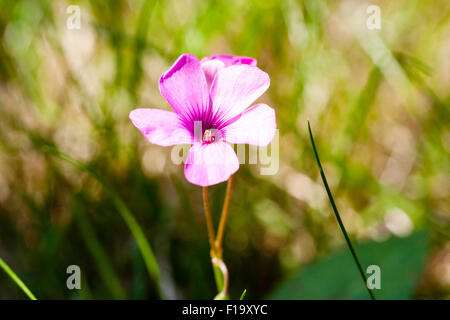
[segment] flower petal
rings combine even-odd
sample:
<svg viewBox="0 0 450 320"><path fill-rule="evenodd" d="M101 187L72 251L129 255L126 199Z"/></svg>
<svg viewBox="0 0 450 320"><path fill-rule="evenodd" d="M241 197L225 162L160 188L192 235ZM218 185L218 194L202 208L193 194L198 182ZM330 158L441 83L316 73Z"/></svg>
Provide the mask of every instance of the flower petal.
<svg viewBox="0 0 450 320"><path fill-rule="evenodd" d="M221 61L227 66L238 64L244 64L254 66L258 65L257 64L257 60L250 57L242 56L236 56L232 55L220 54L221 55L217 55L211 56L210 60L219 60Z"/></svg>
<svg viewBox="0 0 450 320"><path fill-rule="evenodd" d="M193 54L182 54L177 60L170 69L161 76L159 84L161 94L162 94L174 111L185 119L191 122L195 120L200 120L202 115L206 113L210 107L209 89L199 61Z"/></svg>
<svg viewBox="0 0 450 320"><path fill-rule="evenodd" d="M268 145L272 140L274 136L276 128L275 113L274 109L265 104L258 104L244 111L237 120L222 129L222 133L224 134L224 139L228 142L236 144L248 144L262 146Z"/></svg>
<svg viewBox="0 0 450 320"><path fill-rule="evenodd" d="M183 126L182 119L176 113L159 109L139 108L130 112L129 117L133 123L151 143L163 146L170 146L180 144L189 144L193 142L192 134Z"/></svg>
<svg viewBox="0 0 450 320"><path fill-rule="evenodd" d="M204 62L201 63L201 67L205 75L206 81L207 81L208 87L210 87L218 70L225 67L225 65L222 61L215 59L213 60L208 60Z"/></svg>
<svg viewBox="0 0 450 320"><path fill-rule="evenodd" d="M185 167L185 177L190 183L201 186L208 186L220 183L229 179L229 177L237 171L239 167L239 161L232 147L224 141L220 141L207 144L194 144L189 150Z"/></svg>
<svg viewBox="0 0 450 320"><path fill-rule="evenodd" d="M267 73L254 66L242 65L235 65L218 70L211 88L211 97L213 105L213 111L216 119L223 123L242 113L246 108L266 91L270 84L270 79Z"/></svg>

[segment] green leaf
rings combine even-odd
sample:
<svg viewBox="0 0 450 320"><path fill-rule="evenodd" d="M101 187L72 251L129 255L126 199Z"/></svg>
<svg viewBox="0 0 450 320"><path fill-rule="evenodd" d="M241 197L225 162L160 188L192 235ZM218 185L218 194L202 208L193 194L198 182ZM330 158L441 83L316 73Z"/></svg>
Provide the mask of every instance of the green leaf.
<svg viewBox="0 0 450 320"><path fill-rule="evenodd" d="M369 265L378 265L381 270L381 289L373 289L377 299L407 299L411 298L424 265L428 246L428 237L426 231L418 231L405 238L392 237L385 242L369 242L355 247L365 271ZM368 299L367 290L362 284L358 271L353 262L350 252L345 248L341 252L319 260L307 266L282 283L269 297L269 299Z"/></svg>

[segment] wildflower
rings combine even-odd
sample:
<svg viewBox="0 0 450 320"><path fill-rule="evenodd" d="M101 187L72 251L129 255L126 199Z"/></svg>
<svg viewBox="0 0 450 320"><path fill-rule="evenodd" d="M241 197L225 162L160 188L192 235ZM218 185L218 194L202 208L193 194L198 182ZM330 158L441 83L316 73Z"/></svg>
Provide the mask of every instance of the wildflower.
<svg viewBox="0 0 450 320"><path fill-rule="evenodd" d="M262 95L270 85L270 77L256 66L256 60L244 57L221 55L205 58L200 61L192 54L182 54L170 69L161 76L159 84L160 92L175 112L158 109L142 108L133 110L129 116L134 125L142 132L149 142L162 146L171 146L179 144L193 144L188 152L185 168L185 176L188 181L199 186L209 186L225 181L239 169L239 162L234 150L228 143L264 146L270 143L274 135L276 127L274 109L264 104L258 104L248 108L250 104Z"/></svg>

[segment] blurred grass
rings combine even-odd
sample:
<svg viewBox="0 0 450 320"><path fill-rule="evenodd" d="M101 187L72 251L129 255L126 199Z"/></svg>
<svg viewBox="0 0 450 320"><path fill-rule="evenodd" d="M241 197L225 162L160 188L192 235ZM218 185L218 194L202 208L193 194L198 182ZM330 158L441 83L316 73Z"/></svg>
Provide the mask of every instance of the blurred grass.
<svg viewBox="0 0 450 320"><path fill-rule="evenodd" d="M42 150L70 163L91 176L108 192L121 216L134 237L140 250L147 267L150 278L158 285L159 277L159 269L153 252L147 240L145 235L134 217L125 204L119 197L111 186L100 177L96 173L92 168L81 162L63 153L56 148L42 142L38 142L41 146ZM95 256L97 261L102 260L101 267L99 268L110 276L106 278L111 278L112 272L109 268L109 264L105 260L106 257L101 257L100 250L94 250L98 253ZM91 234L89 223L80 216L79 219L80 225L83 226L82 230ZM122 296L118 287L118 280L111 282L114 287L114 291L118 297ZM97 242L93 242L87 246L93 248L92 245ZM85 241L87 238L85 233L84 237Z"/></svg>
<svg viewBox="0 0 450 320"><path fill-rule="evenodd" d="M329 183L349 234L360 241L394 241L393 235L407 237L419 229L428 229L430 239L425 267L420 266L418 280L408 284L415 298L448 298L450 294L450 126L450 60L450 3L446 1L376 1L381 8L382 30L367 31L365 7L372 3L357 1L239 1L177 1L123 0L105 1L0 1L0 254L39 298L83 299L134 298L211 298L215 292L201 203L201 190L185 181L182 167L170 162L170 149L150 145L130 123L127 113L137 106L169 108L157 89L159 77L183 51L202 57L220 52L257 57L259 66L271 76L271 86L261 100L275 108L280 136L280 170L275 176L261 176L256 165L242 165L236 177L231 203L229 224L225 234L224 253L231 276L230 294L237 299L246 287L248 300L266 297L284 280L311 262L345 247L331 212L317 170L307 133L306 120L310 119ZM108 193L94 177L47 153L30 139L30 134L86 165L103 178L134 215L154 251L160 270L160 290L151 280L137 244ZM82 291L69 291L65 286L67 265L79 264L83 276ZM0 298L24 298L23 294L6 275L0 273ZM81 6L81 30L68 30L66 7L73 4ZM218 219L226 184L209 188L214 219ZM321 292L302 292L304 298L326 295L326 288ZM324 268L325 278L331 277L333 270ZM338 262L332 268L342 268L346 262ZM409 246L399 240L399 248Z"/></svg>

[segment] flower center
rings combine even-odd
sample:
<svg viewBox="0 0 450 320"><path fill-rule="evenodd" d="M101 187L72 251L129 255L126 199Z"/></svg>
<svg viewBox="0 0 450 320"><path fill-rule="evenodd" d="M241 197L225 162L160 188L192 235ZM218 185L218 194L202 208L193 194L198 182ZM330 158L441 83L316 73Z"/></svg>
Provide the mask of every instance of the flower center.
<svg viewBox="0 0 450 320"><path fill-rule="evenodd" d="M215 129L209 129L205 130L203 135L203 139L202 139L204 143L211 143L215 141L220 139L221 135L219 130Z"/></svg>

